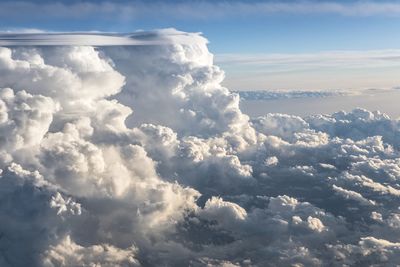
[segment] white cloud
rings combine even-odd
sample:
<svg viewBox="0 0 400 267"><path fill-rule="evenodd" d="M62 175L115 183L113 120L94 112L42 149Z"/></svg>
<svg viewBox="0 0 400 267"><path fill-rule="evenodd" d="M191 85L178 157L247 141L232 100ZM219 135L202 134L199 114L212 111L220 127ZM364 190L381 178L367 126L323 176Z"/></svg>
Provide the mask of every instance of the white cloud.
<svg viewBox="0 0 400 267"><path fill-rule="evenodd" d="M400 236L398 201L400 195L398 163L400 159L399 122L381 113L358 109L349 113L341 112L330 115L318 115L304 118L282 114L271 114L251 119L239 110L239 97L220 85L225 73L213 63L213 55L208 52L205 39L191 34L184 34L191 42L156 46L124 46L94 47L90 46L18 47L0 49L0 89L0 140L1 152L0 208L0 266L68 266L77 264L107 266L262 266L275 265L319 266L333 264L360 264L360 255L364 255L368 264L391 264L398 260L397 240ZM170 31L157 33L168 39Z"/></svg>
<svg viewBox="0 0 400 267"><path fill-rule="evenodd" d="M82 247L72 241L70 236L66 236L60 243L55 246L50 246L49 250L44 253L43 266L47 267L64 266L100 266L105 267L118 266L140 266L140 263L135 258L137 252L135 247L132 247L125 250L122 250L106 244L104 245L96 245L88 247Z"/></svg>
<svg viewBox="0 0 400 267"><path fill-rule="evenodd" d="M177 31L173 29L163 29L152 31L139 31L124 34L118 33L86 32L66 32L62 33L56 32L49 32L38 30L24 30L19 29L15 30L9 30L5 32L0 32L0 46L24 46L28 45L43 46L59 46L63 45L84 46L123 46L146 45L161 45L178 43L183 44L198 43L196 42L207 41L197 33L189 33Z"/></svg>

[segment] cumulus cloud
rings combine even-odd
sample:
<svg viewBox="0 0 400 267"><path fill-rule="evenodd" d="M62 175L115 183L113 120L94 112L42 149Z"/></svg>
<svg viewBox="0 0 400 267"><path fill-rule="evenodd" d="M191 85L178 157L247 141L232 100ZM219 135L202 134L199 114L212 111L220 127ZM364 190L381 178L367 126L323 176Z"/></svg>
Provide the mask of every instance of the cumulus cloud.
<svg viewBox="0 0 400 267"><path fill-rule="evenodd" d="M206 39L196 34L185 34L171 30L142 34L142 38L158 38L171 40L163 45L135 46L14 46L0 48L0 168L0 265L8 266L297 266L392 265L397 262L400 233L399 195L400 157L399 122L382 113L359 109L349 112L302 117L271 113L257 118L250 118L239 110L239 96L220 85L225 75L213 62L213 55L208 52ZM175 35L184 35L190 42L183 41Z"/></svg>

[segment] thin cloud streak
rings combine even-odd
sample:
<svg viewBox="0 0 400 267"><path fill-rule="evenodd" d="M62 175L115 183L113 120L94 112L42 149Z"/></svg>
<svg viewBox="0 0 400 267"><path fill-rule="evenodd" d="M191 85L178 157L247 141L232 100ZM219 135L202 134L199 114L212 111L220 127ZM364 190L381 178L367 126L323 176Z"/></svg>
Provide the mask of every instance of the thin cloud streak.
<svg viewBox="0 0 400 267"><path fill-rule="evenodd" d="M330 51L315 53L283 54L220 54L215 56L215 64L221 67L226 73L226 78L223 85L236 90L269 90L274 89L279 90L283 89L288 90L294 89L305 90L340 89L346 88L350 90L372 88L391 88L398 85L400 81L398 77L398 73L400 69L400 50L396 49L390 50L343 51Z"/></svg>
<svg viewBox="0 0 400 267"><path fill-rule="evenodd" d="M258 68L256 69L272 68L276 70L284 68L297 69L321 67L359 68L395 67L400 65L400 50L396 49L388 50L351 51L331 51L315 53L289 54L222 54L216 55L216 64L231 68L235 68L242 67L247 69Z"/></svg>

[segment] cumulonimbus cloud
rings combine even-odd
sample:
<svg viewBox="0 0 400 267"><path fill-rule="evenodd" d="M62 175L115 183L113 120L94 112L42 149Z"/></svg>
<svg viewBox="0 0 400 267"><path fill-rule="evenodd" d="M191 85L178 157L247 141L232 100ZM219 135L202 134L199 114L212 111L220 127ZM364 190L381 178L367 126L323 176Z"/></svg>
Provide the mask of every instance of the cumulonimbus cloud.
<svg viewBox="0 0 400 267"><path fill-rule="evenodd" d="M186 34L171 30L148 33L171 41L162 45L116 46L10 46L0 48L0 169L0 266L7 266L275 266L334 266L395 265L399 260L400 214L398 208L400 167L400 122L382 113L359 109L327 115L316 115L304 118L282 114L269 114L256 118L250 118L239 110L239 96L220 85L225 73L213 63L213 55L208 52L206 39L196 34ZM184 35L191 42L182 42L177 36Z"/></svg>

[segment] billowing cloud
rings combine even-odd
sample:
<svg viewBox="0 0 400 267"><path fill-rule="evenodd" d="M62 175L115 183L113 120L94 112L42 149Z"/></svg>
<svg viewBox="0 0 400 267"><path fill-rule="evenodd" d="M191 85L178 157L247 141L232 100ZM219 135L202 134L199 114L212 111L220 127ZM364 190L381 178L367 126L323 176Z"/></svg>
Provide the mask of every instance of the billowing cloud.
<svg viewBox="0 0 400 267"><path fill-rule="evenodd" d="M206 39L196 34L185 34L168 30L148 34L170 40L162 45L132 46L15 46L0 48L0 168L0 266L7 266L322 266L393 265L398 261L400 230L399 196L400 158L399 122L382 113L358 109L349 113L341 112L330 115L316 115L304 118L282 114L269 114L256 118L250 118L239 110L239 96L220 85L225 75L213 62L213 55L208 52ZM173 36L183 35L189 42Z"/></svg>

